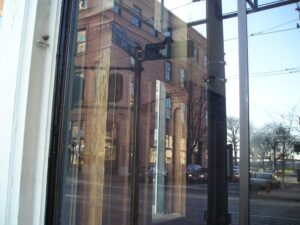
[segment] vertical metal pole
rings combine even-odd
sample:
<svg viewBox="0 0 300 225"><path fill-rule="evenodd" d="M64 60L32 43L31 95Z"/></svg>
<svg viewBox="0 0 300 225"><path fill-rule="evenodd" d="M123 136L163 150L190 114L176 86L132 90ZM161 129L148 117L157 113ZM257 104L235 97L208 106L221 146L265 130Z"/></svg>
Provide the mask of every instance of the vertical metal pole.
<svg viewBox="0 0 300 225"><path fill-rule="evenodd" d="M249 89L248 66L248 53L247 30L246 0L237 0L238 8L238 32L239 54L239 69L240 103L240 205L239 224L248 225L249 223Z"/></svg>
<svg viewBox="0 0 300 225"><path fill-rule="evenodd" d="M154 195L154 206L155 204L154 212L155 214L160 213L165 213L165 178L164 174L165 168L165 122L166 118L165 113L165 106L166 90L165 86L163 82L156 80L156 116L157 114L156 121L156 126L157 132L156 141L156 158L155 173L154 175L155 179L153 187Z"/></svg>
<svg viewBox="0 0 300 225"><path fill-rule="evenodd" d="M208 179L208 200L207 223L209 225L228 225L230 221L228 213L228 201L227 178L227 159L226 111L225 88L225 71L223 35L222 10L222 5L221 0L211 0L206 1L207 21L207 36L208 44L207 48L208 68L208 170L209 174Z"/></svg>
<svg viewBox="0 0 300 225"><path fill-rule="evenodd" d="M133 140L132 160L131 187L131 204L130 221L130 225L138 225L139 207L139 162L140 140L140 119L141 97L141 76L142 68L141 57L142 51L140 47L137 47L136 50L135 62L134 77L134 115L133 130L134 128L133 135L134 135Z"/></svg>

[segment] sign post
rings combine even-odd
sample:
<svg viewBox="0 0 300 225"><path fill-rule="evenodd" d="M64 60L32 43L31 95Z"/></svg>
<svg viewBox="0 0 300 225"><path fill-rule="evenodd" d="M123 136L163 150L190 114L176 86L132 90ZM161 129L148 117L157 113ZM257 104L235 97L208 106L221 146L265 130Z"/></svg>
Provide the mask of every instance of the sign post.
<svg viewBox="0 0 300 225"><path fill-rule="evenodd" d="M160 60L176 58L181 58L186 57L186 58L195 56L194 55L194 42L191 40L184 41L178 42L174 42L171 38L167 38L163 41L164 42L147 44L145 47L144 54L144 59L145 61L156 60Z"/></svg>

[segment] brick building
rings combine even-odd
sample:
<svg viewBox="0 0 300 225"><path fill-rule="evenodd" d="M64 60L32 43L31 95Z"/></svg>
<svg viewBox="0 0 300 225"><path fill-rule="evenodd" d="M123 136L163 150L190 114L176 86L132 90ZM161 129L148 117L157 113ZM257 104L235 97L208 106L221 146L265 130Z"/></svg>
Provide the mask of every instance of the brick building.
<svg viewBox="0 0 300 225"><path fill-rule="evenodd" d="M205 65L206 55L206 39L194 29L187 27L186 23L177 17L165 8L161 8L155 1L115 1L111 3L89 0L91 1L79 1L75 63L73 80L70 143L69 165L82 168L82 176L91 181L97 181L103 185L103 197L111 191L105 187L107 183L121 182L124 187L122 195L129 198L130 182L133 167L134 123L134 85L136 73L133 71L137 64L134 50L136 46L144 50L142 55L141 90L140 127L139 169L140 179L145 185L140 188L144 194L138 197L146 202L141 208L141 220L150 221L149 212L185 214L185 204L186 164L195 163L207 167L206 98L205 89L206 69ZM173 57L148 57L145 49L154 43L162 43L172 39L171 49ZM130 215L122 210L116 210L104 207L103 221L115 219L119 213L123 221L128 221ZM163 192L158 202L152 203L152 198L159 192ZM168 185L167 190L162 191L158 188L152 188L152 183L160 186ZM90 215L86 218L87 213L81 212L82 220L94 220ZM119 204L126 208L128 203L125 197L120 200ZM85 193L93 193L91 185L85 187ZM159 50L162 55L169 51L168 47L164 47ZM193 42L192 48L187 46L188 40ZM82 211L96 209L92 206ZM104 171L99 177L99 170ZM193 53L188 57L188 51ZM114 212L108 214L106 210ZM108 199L107 204L112 200Z"/></svg>

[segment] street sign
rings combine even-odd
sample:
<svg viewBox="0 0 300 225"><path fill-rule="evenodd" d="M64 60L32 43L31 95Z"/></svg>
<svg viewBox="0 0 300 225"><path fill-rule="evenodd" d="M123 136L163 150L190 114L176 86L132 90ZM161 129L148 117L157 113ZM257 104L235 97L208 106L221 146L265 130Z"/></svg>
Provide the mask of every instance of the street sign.
<svg viewBox="0 0 300 225"><path fill-rule="evenodd" d="M165 41L158 43L147 44L145 47L144 54L144 59L145 61L150 60L159 60L176 58L193 57L194 55L194 43L191 39L186 41L176 42Z"/></svg>
<svg viewBox="0 0 300 225"><path fill-rule="evenodd" d="M114 22L112 22L112 42L114 43L130 55L130 56L135 57L135 53L136 49L139 45L130 39L125 31L119 26Z"/></svg>

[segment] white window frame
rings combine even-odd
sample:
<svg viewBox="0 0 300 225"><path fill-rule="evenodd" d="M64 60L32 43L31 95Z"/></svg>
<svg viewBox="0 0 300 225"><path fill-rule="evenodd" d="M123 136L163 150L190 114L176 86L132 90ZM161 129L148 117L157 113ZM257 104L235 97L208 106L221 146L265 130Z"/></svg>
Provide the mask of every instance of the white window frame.
<svg viewBox="0 0 300 225"><path fill-rule="evenodd" d="M0 67L2 72L0 76L0 103L6 107L0 107L0 128L1 142L0 175L1 179L0 186L0 225L13 225L22 224L39 225L44 224L47 180L47 175L50 132L52 113L52 104L58 40L58 35L60 24L61 0L52 0L50 5L48 1L38 0L15 0L13 1L5 1L3 18L0 39L0 48L5 54L0 55ZM42 40L45 35L49 36L49 40Z"/></svg>

